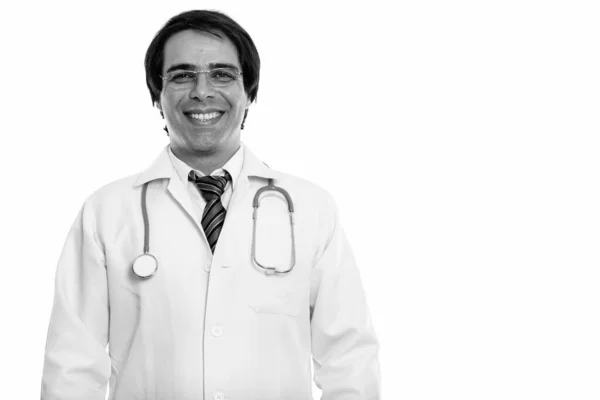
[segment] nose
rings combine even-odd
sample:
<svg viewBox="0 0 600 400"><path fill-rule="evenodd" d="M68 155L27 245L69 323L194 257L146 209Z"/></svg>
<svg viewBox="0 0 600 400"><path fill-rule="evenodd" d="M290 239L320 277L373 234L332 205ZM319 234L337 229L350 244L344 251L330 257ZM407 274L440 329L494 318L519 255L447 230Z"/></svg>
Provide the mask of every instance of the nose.
<svg viewBox="0 0 600 400"><path fill-rule="evenodd" d="M194 87L190 91L190 98L195 99L202 101L209 97L214 98L214 88L210 83L205 73L199 73L196 77L196 81Z"/></svg>

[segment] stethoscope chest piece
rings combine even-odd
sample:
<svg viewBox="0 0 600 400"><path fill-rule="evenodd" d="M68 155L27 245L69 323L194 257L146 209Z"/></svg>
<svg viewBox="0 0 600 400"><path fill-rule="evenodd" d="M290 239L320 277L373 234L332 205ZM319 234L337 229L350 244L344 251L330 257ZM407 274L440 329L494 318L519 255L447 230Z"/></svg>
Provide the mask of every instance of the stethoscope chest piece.
<svg viewBox="0 0 600 400"><path fill-rule="evenodd" d="M144 279L152 276L157 272L158 264L156 258L150 254L146 253L137 257L134 262L132 268L134 273L139 277Z"/></svg>

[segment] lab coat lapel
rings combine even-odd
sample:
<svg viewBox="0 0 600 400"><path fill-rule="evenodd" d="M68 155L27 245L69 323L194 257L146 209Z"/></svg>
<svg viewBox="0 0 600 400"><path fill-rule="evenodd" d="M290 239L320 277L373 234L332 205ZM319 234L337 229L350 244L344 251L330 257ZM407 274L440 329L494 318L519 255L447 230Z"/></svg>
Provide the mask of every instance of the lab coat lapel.
<svg viewBox="0 0 600 400"><path fill-rule="evenodd" d="M228 209L228 213L222 235L227 231L232 229L227 226L235 225L235 221L227 224L227 220L233 220L236 213L245 209L242 202L251 200L244 200L250 188L250 179L262 178L265 179L273 178L275 179L280 175L257 158L243 143L244 158L242 170L234 188ZM195 217L190 198L186 191L186 187L179 177L169 158L168 149L168 144L150 167L140 174L134 186L138 186L155 179L169 178L168 190L172 196L187 213L200 231L204 232Z"/></svg>
<svg viewBox="0 0 600 400"><path fill-rule="evenodd" d="M174 168L173 167L172 173L168 187L168 190L174 198L188 214L194 222L198 228L202 231L202 229L198 222L193 210L191 200L187 192L187 190Z"/></svg>
<svg viewBox="0 0 600 400"><path fill-rule="evenodd" d="M186 191L186 187L179 177L169 158L168 149L168 145L167 145L150 167L140 174L134 186L138 186L150 181L163 178L169 178L168 190L177 203L185 210L200 231L202 231L195 217L190 198Z"/></svg>
<svg viewBox="0 0 600 400"><path fill-rule="evenodd" d="M243 201L250 187L250 179L258 177L267 179L276 177L276 172L270 168L256 157L246 146L242 144L244 153L244 158L242 170L233 192L229 207L232 211L237 209L242 201Z"/></svg>

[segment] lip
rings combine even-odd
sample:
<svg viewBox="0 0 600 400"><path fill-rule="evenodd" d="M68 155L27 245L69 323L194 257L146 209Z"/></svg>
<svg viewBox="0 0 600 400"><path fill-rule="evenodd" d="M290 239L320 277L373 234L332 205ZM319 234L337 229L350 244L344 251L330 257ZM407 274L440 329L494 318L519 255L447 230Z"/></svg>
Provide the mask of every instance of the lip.
<svg viewBox="0 0 600 400"><path fill-rule="evenodd" d="M203 114L215 112L224 113L224 111L222 110L217 109L213 108L209 108L205 109L192 109L184 111L182 112L187 115L194 114Z"/></svg>

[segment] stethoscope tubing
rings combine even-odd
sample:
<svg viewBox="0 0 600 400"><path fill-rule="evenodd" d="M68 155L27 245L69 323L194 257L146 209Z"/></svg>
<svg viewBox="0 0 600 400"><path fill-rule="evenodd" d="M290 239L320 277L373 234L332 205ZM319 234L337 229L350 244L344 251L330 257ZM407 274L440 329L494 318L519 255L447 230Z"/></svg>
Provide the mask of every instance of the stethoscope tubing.
<svg viewBox="0 0 600 400"><path fill-rule="evenodd" d="M294 206L290 195L285 189L275 186L272 179L268 179L268 184L257 190L253 200L253 226L251 256L251 261L264 270L266 275L279 274L286 274L294 269L296 262L296 258L294 220ZM256 233L258 214L258 209L260 206L260 196L265 192L271 190L275 191L283 195L286 200L289 216L292 244L290 265L288 270L278 271L276 266L270 266L261 264L256 257ZM135 268L136 262L132 265L132 269L135 274L142 279L146 279L154 275L158 267L158 263L156 259L150 252L149 247L150 231L147 204L147 193L149 181L143 185L141 196L141 205L144 227L144 243L143 254L137 257L136 261L143 257L151 257L154 259L155 269L148 275L140 275Z"/></svg>
<svg viewBox="0 0 600 400"><path fill-rule="evenodd" d="M142 189L142 197L141 202L142 202L141 206L142 210L144 225L144 233L145 231L144 240L144 254L149 254L149 226L147 208L147 200L146 202L147 195L147 191L149 182L146 182Z"/></svg>
<svg viewBox="0 0 600 400"><path fill-rule="evenodd" d="M290 195L285 189L275 186L272 179L268 179L268 184L256 191L253 201L253 227L252 244L251 257L253 262L265 271L265 274L269 275L276 274L285 274L293 270L296 262L294 226L294 220L293 216L294 212L294 206ZM290 221L291 239L292 241L290 267L286 270L278 271L276 267L261 264L256 257L256 231L258 215L258 209L260 205L260 195L269 190L275 191L282 194L285 198L287 203Z"/></svg>

